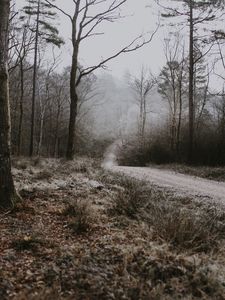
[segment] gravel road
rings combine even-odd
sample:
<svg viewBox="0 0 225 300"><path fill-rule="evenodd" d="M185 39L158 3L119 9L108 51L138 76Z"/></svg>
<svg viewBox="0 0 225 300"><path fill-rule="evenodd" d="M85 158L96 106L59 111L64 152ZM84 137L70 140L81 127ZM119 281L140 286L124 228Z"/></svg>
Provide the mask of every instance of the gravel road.
<svg viewBox="0 0 225 300"><path fill-rule="evenodd" d="M172 171L146 167L131 167L115 166L115 165L110 167L110 170L114 172L118 172L143 181L148 182L154 185L159 187L164 188L169 191L187 196L206 198L216 201L219 201L220 203L225 205L225 182L219 182L182 174Z"/></svg>
<svg viewBox="0 0 225 300"><path fill-rule="evenodd" d="M139 180L142 180L151 184L174 194L196 198L206 199L220 204L225 207L225 182L219 182L188 175L183 174L173 171L163 169L159 169L150 167L130 167L118 166L116 159L118 150L122 143L120 140L116 140L106 151L102 167L108 169L113 172L117 172Z"/></svg>

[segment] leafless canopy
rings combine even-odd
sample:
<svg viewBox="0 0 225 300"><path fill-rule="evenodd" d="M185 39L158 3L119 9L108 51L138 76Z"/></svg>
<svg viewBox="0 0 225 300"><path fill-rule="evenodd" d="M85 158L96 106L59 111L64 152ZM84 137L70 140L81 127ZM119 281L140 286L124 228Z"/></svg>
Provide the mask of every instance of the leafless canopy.
<svg viewBox="0 0 225 300"><path fill-rule="evenodd" d="M71 21L72 25L72 43L74 47L78 50L80 45L85 39L96 36L105 34L99 30L99 25L105 22L114 22L120 19L125 17L121 15L120 8L129 0L76 0L78 1L72 0L74 4L74 11L73 15L66 12L64 9L48 0L45 0L46 2L66 16ZM79 69L79 75L77 78L76 85L78 85L83 77L91 73L97 69L106 67L106 63L122 54L131 52L139 49L145 45L151 42L158 28L158 26L153 32L145 34L146 35L141 34L133 39L133 40L113 54L111 56L101 60L100 62L95 65Z"/></svg>

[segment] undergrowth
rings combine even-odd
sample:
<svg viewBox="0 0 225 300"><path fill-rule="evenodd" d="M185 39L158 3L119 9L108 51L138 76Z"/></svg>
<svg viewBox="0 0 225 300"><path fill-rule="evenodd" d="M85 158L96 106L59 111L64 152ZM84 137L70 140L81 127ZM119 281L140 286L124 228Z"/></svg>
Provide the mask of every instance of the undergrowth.
<svg viewBox="0 0 225 300"><path fill-rule="evenodd" d="M82 234L88 232L91 228L96 217L94 215L89 202L83 199L74 199L76 200L71 200L67 203L65 208L62 213L63 216L69 217L69 228L71 228L74 233L78 234Z"/></svg>
<svg viewBox="0 0 225 300"><path fill-rule="evenodd" d="M147 223L153 230L156 237L162 239L170 244L175 249L180 251L189 250L192 252L202 252L213 251L218 249L220 242L224 240L225 228L225 213L218 208L210 206L202 205L190 199L184 199L170 195L155 188L150 187L142 182L131 178L125 178L117 174L114 184L122 186L122 189L118 190L113 198L109 213L116 215L121 215ZM111 184L112 180L110 177L109 181Z"/></svg>

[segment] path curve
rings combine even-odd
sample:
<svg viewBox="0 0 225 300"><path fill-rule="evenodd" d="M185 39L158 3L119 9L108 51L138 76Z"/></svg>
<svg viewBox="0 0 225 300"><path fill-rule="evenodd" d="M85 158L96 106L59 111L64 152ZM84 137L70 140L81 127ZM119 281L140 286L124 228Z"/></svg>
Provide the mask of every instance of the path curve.
<svg viewBox="0 0 225 300"><path fill-rule="evenodd" d="M121 146L122 146L122 140L117 140L106 151L102 167L111 171L123 174L136 179L151 183L153 185L179 195L197 198L202 198L207 199L221 205L225 206L225 182L220 182L201 178L189 175L179 173L174 171L149 167L132 167L118 166L116 159Z"/></svg>
<svg viewBox="0 0 225 300"><path fill-rule="evenodd" d="M219 182L201 178L183 174L168 170L163 170L155 168L145 167L129 167L117 166L113 166L109 169L114 172L118 172L134 178L148 182L154 185L159 187L164 188L175 193L182 194L186 196L194 196L208 198L215 201L225 205L225 182Z"/></svg>

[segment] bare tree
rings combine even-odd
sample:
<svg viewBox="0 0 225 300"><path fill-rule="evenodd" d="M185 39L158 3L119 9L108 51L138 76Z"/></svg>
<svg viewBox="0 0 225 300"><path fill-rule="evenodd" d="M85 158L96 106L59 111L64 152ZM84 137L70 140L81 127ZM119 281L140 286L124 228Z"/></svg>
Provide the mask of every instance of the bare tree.
<svg viewBox="0 0 225 300"><path fill-rule="evenodd" d="M182 23L183 25L185 20L189 33L189 80L188 87L189 93L188 97L189 109L189 132L188 155L188 162L193 163L194 137L195 139L195 127L194 125L195 121L194 98L194 72L195 64L207 54L208 54L212 47L213 47L213 43L210 43L210 35L208 36L200 34L198 30L201 29L201 25L205 25L206 22L212 21L218 18L214 8L218 11L217 7L218 1L216 0L203 1L191 0L175 0L175 2L179 2L184 5L175 5L172 0L170 2L169 6L167 1L161 0L156 0L159 5L163 8L165 13L162 14L162 16L167 17L182 17ZM163 1L164 1L165 5L162 5ZM204 49L206 45L208 49Z"/></svg>
<svg viewBox="0 0 225 300"><path fill-rule="evenodd" d="M77 88L83 78L89 74L100 68L104 68L106 63L122 54L134 51L140 48L151 41L155 32L148 37L145 41L142 35L139 36L111 56L104 59L95 65L84 68L79 68L79 53L81 44L88 38L103 34L103 32L98 32L99 25L105 22L114 22L122 17L119 10L128 0L83 0L71 1L74 7L74 11L72 15L68 13L61 7L57 6L48 0L45 0L48 4L57 9L66 16L70 20L72 29L72 36L71 38L73 49L70 78L70 112L69 129L67 151L67 159L73 159L75 151L75 137L76 123L78 104L78 95Z"/></svg>
<svg viewBox="0 0 225 300"><path fill-rule="evenodd" d="M173 43L168 39L165 40L165 45L164 49L166 60L166 64L163 68L158 78L158 90L162 97L167 100L169 108L170 118L170 122L169 126L170 132L170 145L172 151L176 150L179 155L180 136L182 116L184 99L185 93L185 89L187 77L185 72L187 68L187 61L184 56L184 47L180 46L182 42L178 35Z"/></svg>
<svg viewBox="0 0 225 300"><path fill-rule="evenodd" d="M47 66L47 68L40 76L42 80L43 86L42 88L43 90L42 94L40 86L38 90L38 95L40 112L39 117L40 121L39 136L37 155L40 156L41 154L43 138L43 134L45 115L48 107L52 105L53 104L51 100L52 100L53 96L52 91L52 82L51 78L54 72L58 65L58 61L59 57L56 57L54 53L54 47L52 51L53 56L53 60L51 64ZM39 80L38 83L40 83Z"/></svg>
<svg viewBox="0 0 225 300"><path fill-rule="evenodd" d="M19 197L16 192L15 189L11 172L10 147L10 128L9 105L9 98L8 65L8 34L9 24L10 0L0 0L0 207L5 209L6 208L12 208L19 199Z"/></svg>
<svg viewBox="0 0 225 300"><path fill-rule="evenodd" d="M138 133L142 140L144 140L146 123L147 113L149 113L149 107L148 98L156 82L155 79L151 73L146 71L143 65L141 69L140 77L136 77L130 80L129 84L134 94L135 99L139 107L139 116Z"/></svg>
<svg viewBox="0 0 225 300"><path fill-rule="evenodd" d="M27 4L24 8L24 13L30 18L34 16L35 17L34 26L33 28L30 26L35 35L34 48L34 53L33 76L33 88L32 99L31 122L30 143L29 154L31 157L34 152L34 143L35 121L36 85L38 70L38 56L39 46L41 42L51 43L51 44L59 46L64 42L58 35L58 31L56 27L51 24L52 17L56 17L56 13L51 11L51 6L42 0L26 0Z"/></svg>
<svg viewBox="0 0 225 300"><path fill-rule="evenodd" d="M9 66L9 73L14 72L17 67L19 68L18 77L20 94L19 92L19 117L18 128L17 149L17 155L21 154L22 135L22 131L24 112L24 104L25 84L24 80L25 74L28 71L33 67L27 66L26 62L30 53L33 49L34 39L34 35L30 28L30 19L28 19L26 23L25 23L20 27L16 27L16 24L12 24L14 29L11 33L11 49L10 47L11 60ZM18 19L13 22L18 22Z"/></svg>

